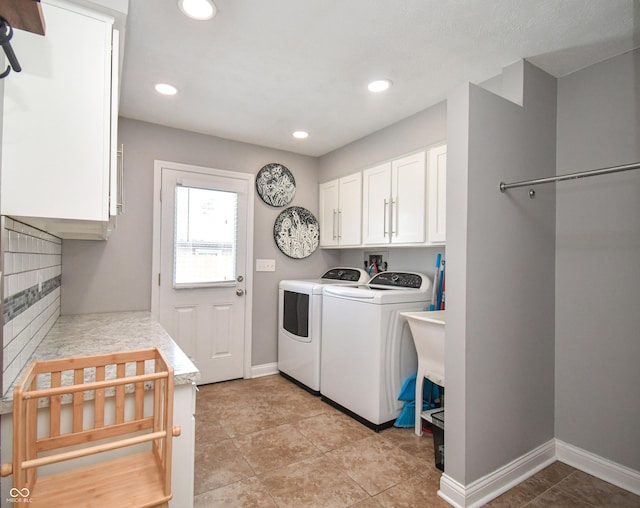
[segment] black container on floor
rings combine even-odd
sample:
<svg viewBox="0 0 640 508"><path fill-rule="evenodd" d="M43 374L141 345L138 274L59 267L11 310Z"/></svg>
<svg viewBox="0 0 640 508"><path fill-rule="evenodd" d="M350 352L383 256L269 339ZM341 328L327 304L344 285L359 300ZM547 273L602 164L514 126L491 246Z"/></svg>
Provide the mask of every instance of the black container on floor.
<svg viewBox="0 0 640 508"><path fill-rule="evenodd" d="M444 471L445 452L444 451L444 437L445 415L445 411L443 410L432 413L432 425L434 444L435 465L439 470Z"/></svg>

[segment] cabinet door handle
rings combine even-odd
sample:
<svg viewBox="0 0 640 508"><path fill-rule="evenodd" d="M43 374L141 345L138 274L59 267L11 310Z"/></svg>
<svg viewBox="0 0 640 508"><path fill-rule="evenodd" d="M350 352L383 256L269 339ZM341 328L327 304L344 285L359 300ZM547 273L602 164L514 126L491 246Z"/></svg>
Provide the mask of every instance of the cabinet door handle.
<svg viewBox="0 0 640 508"><path fill-rule="evenodd" d="M383 237L386 237L388 233L387 222L388 214L387 216L388 200L384 199L383 220Z"/></svg>
<svg viewBox="0 0 640 508"><path fill-rule="evenodd" d="M342 236L342 212L339 208L338 210L338 238L339 240Z"/></svg>
<svg viewBox="0 0 640 508"><path fill-rule="evenodd" d="M336 228L337 216L337 209L333 209L333 220L332 229L333 239L336 240L337 238Z"/></svg>
<svg viewBox="0 0 640 508"><path fill-rule="evenodd" d="M391 200L391 216L390 220L391 226L391 236L396 235L397 237L398 231L398 202L397 197ZM394 220L395 222L395 229L394 226Z"/></svg>
<svg viewBox="0 0 640 508"><path fill-rule="evenodd" d="M117 170L118 188L118 193L117 214L123 214L125 209L125 194L124 171L124 146L125 145L121 144L120 148L117 152L118 160Z"/></svg>

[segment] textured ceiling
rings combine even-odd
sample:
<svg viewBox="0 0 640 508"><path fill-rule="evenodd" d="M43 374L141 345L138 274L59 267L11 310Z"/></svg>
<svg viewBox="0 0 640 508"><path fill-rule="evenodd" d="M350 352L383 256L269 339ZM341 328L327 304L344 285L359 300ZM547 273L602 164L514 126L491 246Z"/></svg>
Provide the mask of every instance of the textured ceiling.
<svg viewBox="0 0 640 508"><path fill-rule="evenodd" d="M175 0L131 0L127 23L120 111L121 116L314 156L322 155L409 116L445 99L449 90L465 82L479 83L499 73L503 67L523 58L559 77L640 45L640 1L629 0L215 0L219 14L210 21L193 21L182 15ZM392 79L394 86L386 93L373 95L366 90L367 82L380 78ZM160 97L152 88L159 81L174 84L180 92L174 97ZM299 129L310 131L309 139L294 140L290 133Z"/></svg>

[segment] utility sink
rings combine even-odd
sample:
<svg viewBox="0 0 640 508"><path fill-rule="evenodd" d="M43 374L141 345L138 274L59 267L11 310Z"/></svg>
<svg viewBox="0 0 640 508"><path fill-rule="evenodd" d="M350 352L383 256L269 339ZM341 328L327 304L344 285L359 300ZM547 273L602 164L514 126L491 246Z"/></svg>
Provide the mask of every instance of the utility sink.
<svg viewBox="0 0 640 508"><path fill-rule="evenodd" d="M418 367L424 377L441 386L445 386L444 365L444 354L446 311L420 311L416 312L403 312L399 314L407 319L413 338L417 353L419 363Z"/></svg>
<svg viewBox="0 0 640 508"><path fill-rule="evenodd" d="M441 387L445 387L444 366L445 320L445 311L420 311L416 312L401 312L400 315L406 318L412 334L418 357L418 365L415 401L423 401L423 383L417 381L426 378ZM421 418L431 422L431 412L440 411L441 407L424 411L415 411L415 433L420 436L422 432Z"/></svg>

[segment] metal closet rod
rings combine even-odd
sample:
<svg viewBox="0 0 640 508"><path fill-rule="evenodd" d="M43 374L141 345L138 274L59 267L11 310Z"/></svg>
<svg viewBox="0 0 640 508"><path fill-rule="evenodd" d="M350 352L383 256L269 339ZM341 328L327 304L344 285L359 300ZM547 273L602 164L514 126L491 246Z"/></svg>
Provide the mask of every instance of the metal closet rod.
<svg viewBox="0 0 640 508"><path fill-rule="evenodd" d="M629 164L593 170L557 176L523 181L510 183L501 182L499 186L500 191L504 193L507 189L541 184L548 183L553 183L561 181L576 179L613 173L631 170L640 169L640 162L637 163Z"/></svg>

